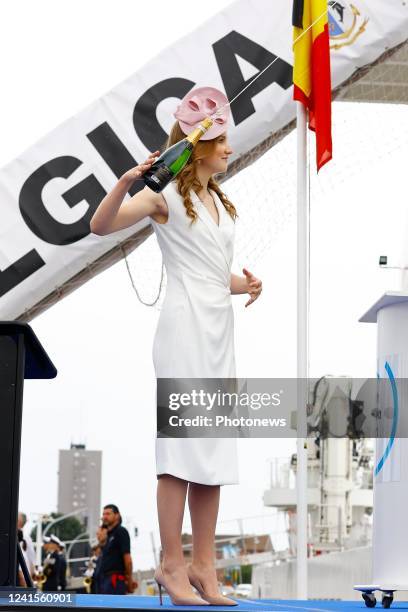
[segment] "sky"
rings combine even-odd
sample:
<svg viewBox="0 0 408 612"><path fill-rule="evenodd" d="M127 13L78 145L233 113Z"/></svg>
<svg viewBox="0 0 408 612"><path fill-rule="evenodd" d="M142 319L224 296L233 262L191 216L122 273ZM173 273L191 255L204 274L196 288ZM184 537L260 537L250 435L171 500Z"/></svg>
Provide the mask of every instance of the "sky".
<svg viewBox="0 0 408 612"><path fill-rule="evenodd" d="M25 381L20 488L20 508L34 518L35 513L56 511L58 452L75 442L103 452L102 504L117 503L128 527L138 526L139 536L132 544L136 567L152 567L151 533L159 544L156 510L154 371L151 356L152 342L163 296L155 308L142 305L132 288L124 260L119 262L30 322L59 372L51 381ZM389 265L399 265L407 230L405 187L408 123L405 106L337 102L333 104L334 157L316 177L313 144L310 135L311 181L311 247L310 376L327 374L370 377L375 375L376 325L358 322L359 317L388 289L398 289L398 272L378 268L379 255L389 255ZM195 3L179 1L176 15L173 3L156 0L154 25L143 15L142 6L126 0L59 3L42 0L0 6L1 22L10 24L0 39L1 56L13 59L2 63L2 95L0 165L8 163L38 139L130 75L163 48L196 28L203 16L203 8ZM257 162L223 185L239 212L233 272L241 275L243 265L263 281L262 296L248 308L243 308L248 296L233 296L238 377L296 377L296 140L294 131ZM284 531L284 524L276 521L274 511L263 506L262 496L270 481L271 460L288 456L295 451L295 440L239 440L240 484L222 486L218 531L239 532L238 518L242 518L245 532ZM161 259L154 235L127 258L137 286L145 300L150 301L159 287ZM204 7L206 18L231 3L209 0ZM279 532L275 535L276 546L283 541ZM188 511L183 528L189 529Z"/></svg>

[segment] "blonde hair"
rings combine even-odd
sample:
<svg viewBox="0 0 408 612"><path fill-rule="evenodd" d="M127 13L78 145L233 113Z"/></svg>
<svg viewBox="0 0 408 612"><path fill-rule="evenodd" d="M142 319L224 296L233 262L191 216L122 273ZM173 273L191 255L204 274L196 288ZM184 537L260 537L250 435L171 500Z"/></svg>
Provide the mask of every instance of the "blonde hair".
<svg viewBox="0 0 408 612"><path fill-rule="evenodd" d="M211 155L215 147L217 138L209 140L199 140L195 146L187 163L174 179L177 185L177 191L182 197L187 216L191 218L191 223L196 222L198 216L194 208L190 195L190 190L199 191L202 187L196 172L198 159ZM216 192L228 213L234 221L238 215L235 207L223 192L215 179L212 175L208 181L208 188ZM180 127L177 120L173 126L162 150L163 151L182 139L186 136Z"/></svg>

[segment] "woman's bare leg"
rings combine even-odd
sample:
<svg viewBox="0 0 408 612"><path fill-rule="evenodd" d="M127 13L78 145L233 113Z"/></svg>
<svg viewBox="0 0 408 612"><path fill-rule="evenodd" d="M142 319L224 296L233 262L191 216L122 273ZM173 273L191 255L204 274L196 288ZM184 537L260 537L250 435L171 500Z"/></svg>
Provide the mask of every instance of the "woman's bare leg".
<svg viewBox="0 0 408 612"><path fill-rule="evenodd" d="M160 475L157 484L157 506L162 552L161 565L164 577L168 585L178 597L189 596L194 594L187 575L181 540L181 533L188 482L169 474Z"/></svg>
<svg viewBox="0 0 408 612"><path fill-rule="evenodd" d="M200 579L205 591L210 595L215 595L219 593L218 585L215 568L215 531L219 507L220 493L220 485L205 485L189 482L188 501L191 517L192 529L193 553L191 567Z"/></svg>
<svg viewBox="0 0 408 612"><path fill-rule="evenodd" d="M157 487L157 505L160 535L163 556L162 561L163 567L167 565L180 565L184 562L181 539L181 535L188 481L167 474L163 474L158 478Z"/></svg>

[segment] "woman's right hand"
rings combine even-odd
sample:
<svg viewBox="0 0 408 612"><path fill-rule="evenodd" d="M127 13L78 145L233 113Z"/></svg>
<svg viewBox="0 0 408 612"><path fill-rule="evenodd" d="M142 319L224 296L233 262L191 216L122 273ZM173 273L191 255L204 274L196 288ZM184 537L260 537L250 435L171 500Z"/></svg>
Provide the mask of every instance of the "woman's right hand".
<svg viewBox="0 0 408 612"><path fill-rule="evenodd" d="M123 179L130 184L133 184L134 181L142 176L151 166L154 162L156 157L160 156L160 152L161 151L157 150L150 154L146 161L130 169L122 175L122 179Z"/></svg>

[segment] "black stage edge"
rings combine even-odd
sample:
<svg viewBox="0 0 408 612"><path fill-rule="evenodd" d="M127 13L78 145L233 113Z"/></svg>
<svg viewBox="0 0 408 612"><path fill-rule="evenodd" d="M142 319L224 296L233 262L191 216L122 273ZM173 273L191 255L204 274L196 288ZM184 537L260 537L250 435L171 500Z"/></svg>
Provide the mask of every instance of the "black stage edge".
<svg viewBox="0 0 408 612"><path fill-rule="evenodd" d="M0 408L1 412L0 445L0 598L5 590L12 590L16 589L17 557L21 562L22 552L18 550L17 529L21 436L24 379L48 379L57 376L57 371L32 329L27 323L18 321L0 321ZM26 593L33 593L33 586L25 588Z"/></svg>

